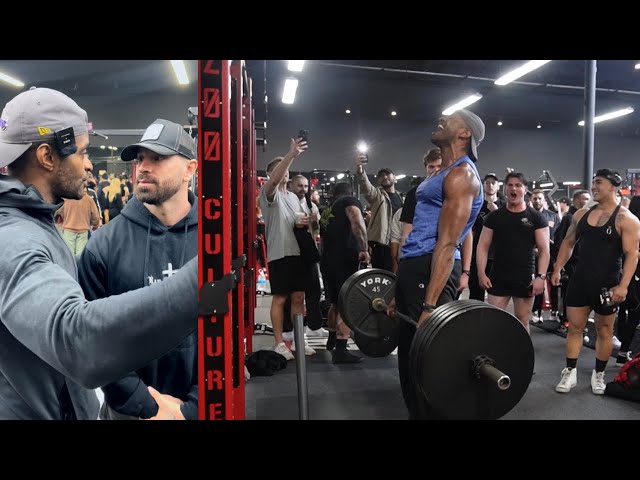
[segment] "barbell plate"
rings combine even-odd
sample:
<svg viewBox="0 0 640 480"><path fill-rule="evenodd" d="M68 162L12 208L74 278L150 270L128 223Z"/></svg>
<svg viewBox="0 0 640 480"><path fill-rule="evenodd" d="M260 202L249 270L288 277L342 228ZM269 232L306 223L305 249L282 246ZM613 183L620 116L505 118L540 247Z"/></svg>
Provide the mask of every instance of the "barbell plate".
<svg viewBox="0 0 640 480"><path fill-rule="evenodd" d="M371 357L382 357L387 356L398 346L398 339L396 334L382 338L373 338L354 331L353 336L354 341L362 353Z"/></svg>
<svg viewBox="0 0 640 480"><path fill-rule="evenodd" d="M379 312L372 309L372 301L376 298L382 298L388 305L395 296L395 284L396 276L391 272L381 269L364 269L356 272L345 281L340 290L338 309L343 320L354 332L374 338L385 338L394 334L398 320L388 317L385 312Z"/></svg>
<svg viewBox="0 0 640 480"><path fill-rule="evenodd" d="M417 379L421 378L423 365L420 361L422 356L419 352L427 343L432 335L436 333L439 329L449 318L453 314L462 307L458 301L452 301L437 308L427 322L423 324L417 331L410 347L409 356L409 375L413 382L419 398L417 400L421 406L420 409L424 412L431 412L431 409L423 404L426 404L426 395L422 390L422 386Z"/></svg>
<svg viewBox="0 0 640 480"><path fill-rule="evenodd" d="M534 350L529 334L517 318L507 312L480 301L459 300L445 321L432 331L427 342L422 344L422 348L415 348L415 354L420 356L415 360L419 366L416 379L429 405L438 416L447 419L497 419L509 412L520 400L526 391L532 378L534 365ZM511 377L511 387L503 391L486 379L476 380L471 367L477 355L486 355L495 361L495 367Z"/></svg>

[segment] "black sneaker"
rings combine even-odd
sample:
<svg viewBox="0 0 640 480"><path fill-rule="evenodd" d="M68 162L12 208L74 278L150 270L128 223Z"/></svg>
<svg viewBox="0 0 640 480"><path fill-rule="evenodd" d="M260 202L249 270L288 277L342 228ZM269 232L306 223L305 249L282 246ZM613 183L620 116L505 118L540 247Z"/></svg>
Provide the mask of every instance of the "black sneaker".
<svg viewBox="0 0 640 480"><path fill-rule="evenodd" d="M326 344L326 350L328 351L332 351L335 347L337 338L336 336L336 332L334 331L329 331L329 332Z"/></svg>
<svg viewBox="0 0 640 480"><path fill-rule="evenodd" d="M345 349L337 349L332 352L332 364L351 363L358 363L363 361L362 357L355 355L351 353Z"/></svg>

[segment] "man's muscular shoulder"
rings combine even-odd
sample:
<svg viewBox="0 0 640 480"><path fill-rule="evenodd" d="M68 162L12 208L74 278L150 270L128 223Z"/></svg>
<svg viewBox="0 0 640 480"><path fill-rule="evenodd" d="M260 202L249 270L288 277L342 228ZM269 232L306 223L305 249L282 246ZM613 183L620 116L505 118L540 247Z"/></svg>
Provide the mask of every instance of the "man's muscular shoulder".
<svg viewBox="0 0 640 480"><path fill-rule="evenodd" d="M616 228L619 230L628 227L636 229L640 226L640 220L632 213L625 207L621 206L616 216L615 221Z"/></svg>
<svg viewBox="0 0 640 480"><path fill-rule="evenodd" d="M470 192L474 194L478 194L480 190L480 184L474 171L467 163L463 164L453 168L447 176L445 180L444 186L447 194L466 194Z"/></svg>

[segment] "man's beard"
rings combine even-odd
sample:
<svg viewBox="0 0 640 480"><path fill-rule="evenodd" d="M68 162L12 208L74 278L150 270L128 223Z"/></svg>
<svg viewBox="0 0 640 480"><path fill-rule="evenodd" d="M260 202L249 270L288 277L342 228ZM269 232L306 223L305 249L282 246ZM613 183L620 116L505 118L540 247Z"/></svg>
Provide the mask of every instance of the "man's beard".
<svg viewBox="0 0 640 480"><path fill-rule="evenodd" d="M180 190L181 182L172 183L168 181L163 183L153 180L146 179L154 184L149 186L137 184L135 190L135 195L140 202L147 203L153 205L160 205L162 204L174 196Z"/></svg>

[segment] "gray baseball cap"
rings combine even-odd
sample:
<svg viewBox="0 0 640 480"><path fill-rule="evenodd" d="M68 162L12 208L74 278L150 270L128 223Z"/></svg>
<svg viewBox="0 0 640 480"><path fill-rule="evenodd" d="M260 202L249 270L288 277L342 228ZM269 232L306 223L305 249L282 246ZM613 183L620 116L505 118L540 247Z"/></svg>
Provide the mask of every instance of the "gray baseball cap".
<svg viewBox="0 0 640 480"><path fill-rule="evenodd" d="M470 111L465 109L461 109L454 112L461 116L465 122L468 128L472 131L471 146L471 155L474 160L478 161L477 148L485 137L485 126L482 120L477 115Z"/></svg>
<svg viewBox="0 0 640 480"><path fill-rule="evenodd" d="M0 168L9 165L22 155L34 143L51 141L55 138L53 133L72 126L75 136L89 132L88 119L86 111L79 107L76 102L61 92L52 89L31 87L30 89L19 94L7 103L0 116Z"/></svg>
<svg viewBox="0 0 640 480"><path fill-rule="evenodd" d="M162 156L181 155L189 159L196 159L196 149L194 140L184 129L181 125L164 119L157 119L146 129L139 143L130 145L124 148L121 154L122 161L129 161L134 160L137 156L139 148L144 147Z"/></svg>

